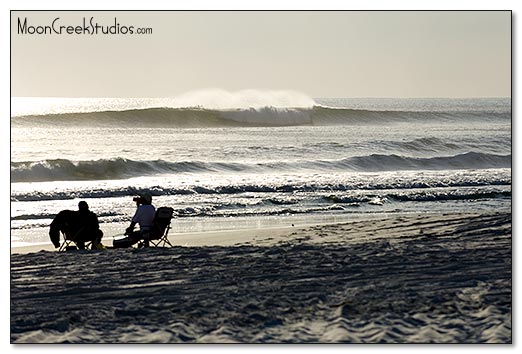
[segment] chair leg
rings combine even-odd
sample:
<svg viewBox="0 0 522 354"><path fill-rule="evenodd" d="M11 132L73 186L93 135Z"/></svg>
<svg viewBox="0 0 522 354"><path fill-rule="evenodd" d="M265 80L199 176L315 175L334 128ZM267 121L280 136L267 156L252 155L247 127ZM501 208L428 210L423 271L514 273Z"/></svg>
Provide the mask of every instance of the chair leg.
<svg viewBox="0 0 522 354"><path fill-rule="evenodd" d="M71 241L69 240L64 240L59 249L58 252L66 251L67 247L70 245Z"/></svg>
<svg viewBox="0 0 522 354"><path fill-rule="evenodd" d="M166 243L167 244L171 247L173 247L173 246L170 242L168 238L168 235L169 231L171 228L170 223L167 227L164 237L163 236L164 242L164 248Z"/></svg>
<svg viewBox="0 0 522 354"><path fill-rule="evenodd" d="M58 250L58 252L62 252L67 250L67 246L68 248L73 242L75 245L78 249L82 249L74 241L70 240L64 240L62 244L60 246ZM87 249L92 249L92 241L84 244L84 249L89 250Z"/></svg>
<svg viewBox="0 0 522 354"><path fill-rule="evenodd" d="M173 246L170 242L166 236L165 236L160 239L156 241L152 240L150 240L150 244L155 247L166 247L166 245L169 245L170 247L174 247Z"/></svg>
<svg viewBox="0 0 522 354"><path fill-rule="evenodd" d="M174 247L170 242L166 236L164 239L164 245L167 244L171 247Z"/></svg>

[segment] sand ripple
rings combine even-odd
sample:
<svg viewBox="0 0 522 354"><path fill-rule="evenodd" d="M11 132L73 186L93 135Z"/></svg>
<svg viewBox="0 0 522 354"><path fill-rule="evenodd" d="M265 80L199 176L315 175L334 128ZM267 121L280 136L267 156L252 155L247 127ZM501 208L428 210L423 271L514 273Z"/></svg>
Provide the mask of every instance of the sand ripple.
<svg viewBox="0 0 522 354"><path fill-rule="evenodd" d="M11 255L11 342L84 343L260 342L447 343L511 343L511 214L468 215L408 216L352 224L315 226L270 246L203 247L177 247L170 249L144 249L62 253L44 251L30 254Z"/></svg>

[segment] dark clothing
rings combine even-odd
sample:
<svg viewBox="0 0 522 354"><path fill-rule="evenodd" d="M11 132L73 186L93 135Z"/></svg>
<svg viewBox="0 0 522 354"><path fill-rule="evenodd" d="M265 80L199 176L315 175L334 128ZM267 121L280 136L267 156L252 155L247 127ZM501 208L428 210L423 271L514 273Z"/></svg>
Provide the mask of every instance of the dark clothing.
<svg viewBox="0 0 522 354"><path fill-rule="evenodd" d="M127 237L113 241L113 247L116 248L126 248L131 247L135 244L142 240L144 241L144 246L145 244L147 248L148 247L149 241L149 233L138 230L139 231L133 231L129 233L127 233Z"/></svg>
<svg viewBox="0 0 522 354"><path fill-rule="evenodd" d="M78 231L75 237L77 241L98 241L95 243L99 243L102 237L97 238L101 232L96 214L92 212L87 210L88 211L78 211L77 214L81 228Z"/></svg>
<svg viewBox="0 0 522 354"><path fill-rule="evenodd" d="M79 211L63 210L54 218L50 226L49 236L53 244L57 249L60 245L60 230L64 233L66 239L72 240L76 242L79 248L84 248L84 243L89 241L100 242L103 236L103 232L99 228L99 224L96 214L90 211Z"/></svg>
<svg viewBox="0 0 522 354"><path fill-rule="evenodd" d="M78 227L76 219L76 212L69 210L63 210L58 213L50 225L49 235L53 244L57 249L60 245L60 231L64 232L67 235L74 235L78 231Z"/></svg>

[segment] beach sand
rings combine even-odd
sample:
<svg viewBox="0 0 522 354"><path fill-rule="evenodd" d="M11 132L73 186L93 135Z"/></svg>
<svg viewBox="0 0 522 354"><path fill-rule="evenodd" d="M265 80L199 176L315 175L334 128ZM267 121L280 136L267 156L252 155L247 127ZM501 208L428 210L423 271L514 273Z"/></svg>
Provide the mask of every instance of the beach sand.
<svg viewBox="0 0 522 354"><path fill-rule="evenodd" d="M11 249L11 343L149 343L153 342L250 343L511 343L512 307L511 282L512 277L511 214L448 214L395 215L346 223L197 234L171 235L174 248L124 249L56 253L50 246Z"/></svg>

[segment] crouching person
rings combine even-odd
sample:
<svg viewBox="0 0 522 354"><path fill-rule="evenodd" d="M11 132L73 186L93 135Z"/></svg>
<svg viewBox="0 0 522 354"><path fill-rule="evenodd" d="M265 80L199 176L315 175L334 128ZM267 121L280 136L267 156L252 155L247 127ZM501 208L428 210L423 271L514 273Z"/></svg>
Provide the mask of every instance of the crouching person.
<svg viewBox="0 0 522 354"><path fill-rule="evenodd" d="M114 240L113 244L114 248L121 248L130 247L142 240L144 241L144 246L148 247L149 243L148 236L152 228L155 212L155 208L152 204L152 196L147 193L143 193L133 199L136 203L137 209L131 221L130 225L125 232L126 238L117 240ZM135 230L136 225L139 225L139 230Z"/></svg>
<svg viewBox="0 0 522 354"><path fill-rule="evenodd" d="M78 211L63 210L56 215L50 226L49 236L55 248L60 248L60 231L64 234L65 239L73 241L79 249L85 249L85 243L92 241L92 249L96 249L103 248L101 241L103 234L99 227L98 219L95 213L91 212L88 205L85 201L80 201L78 205Z"/></svg>
<svg viewBox="0 0 522 354"><path fill-rule="evenodd" d="M60 232L63 232L65 238L72 239L73 235L78 231L77 223L76 212L71 210L62 210L57 214L53 220L50 225L50 229L49 233L50 239L53 244L55 248L59 248L61 244L60 243Z"/></svg>

